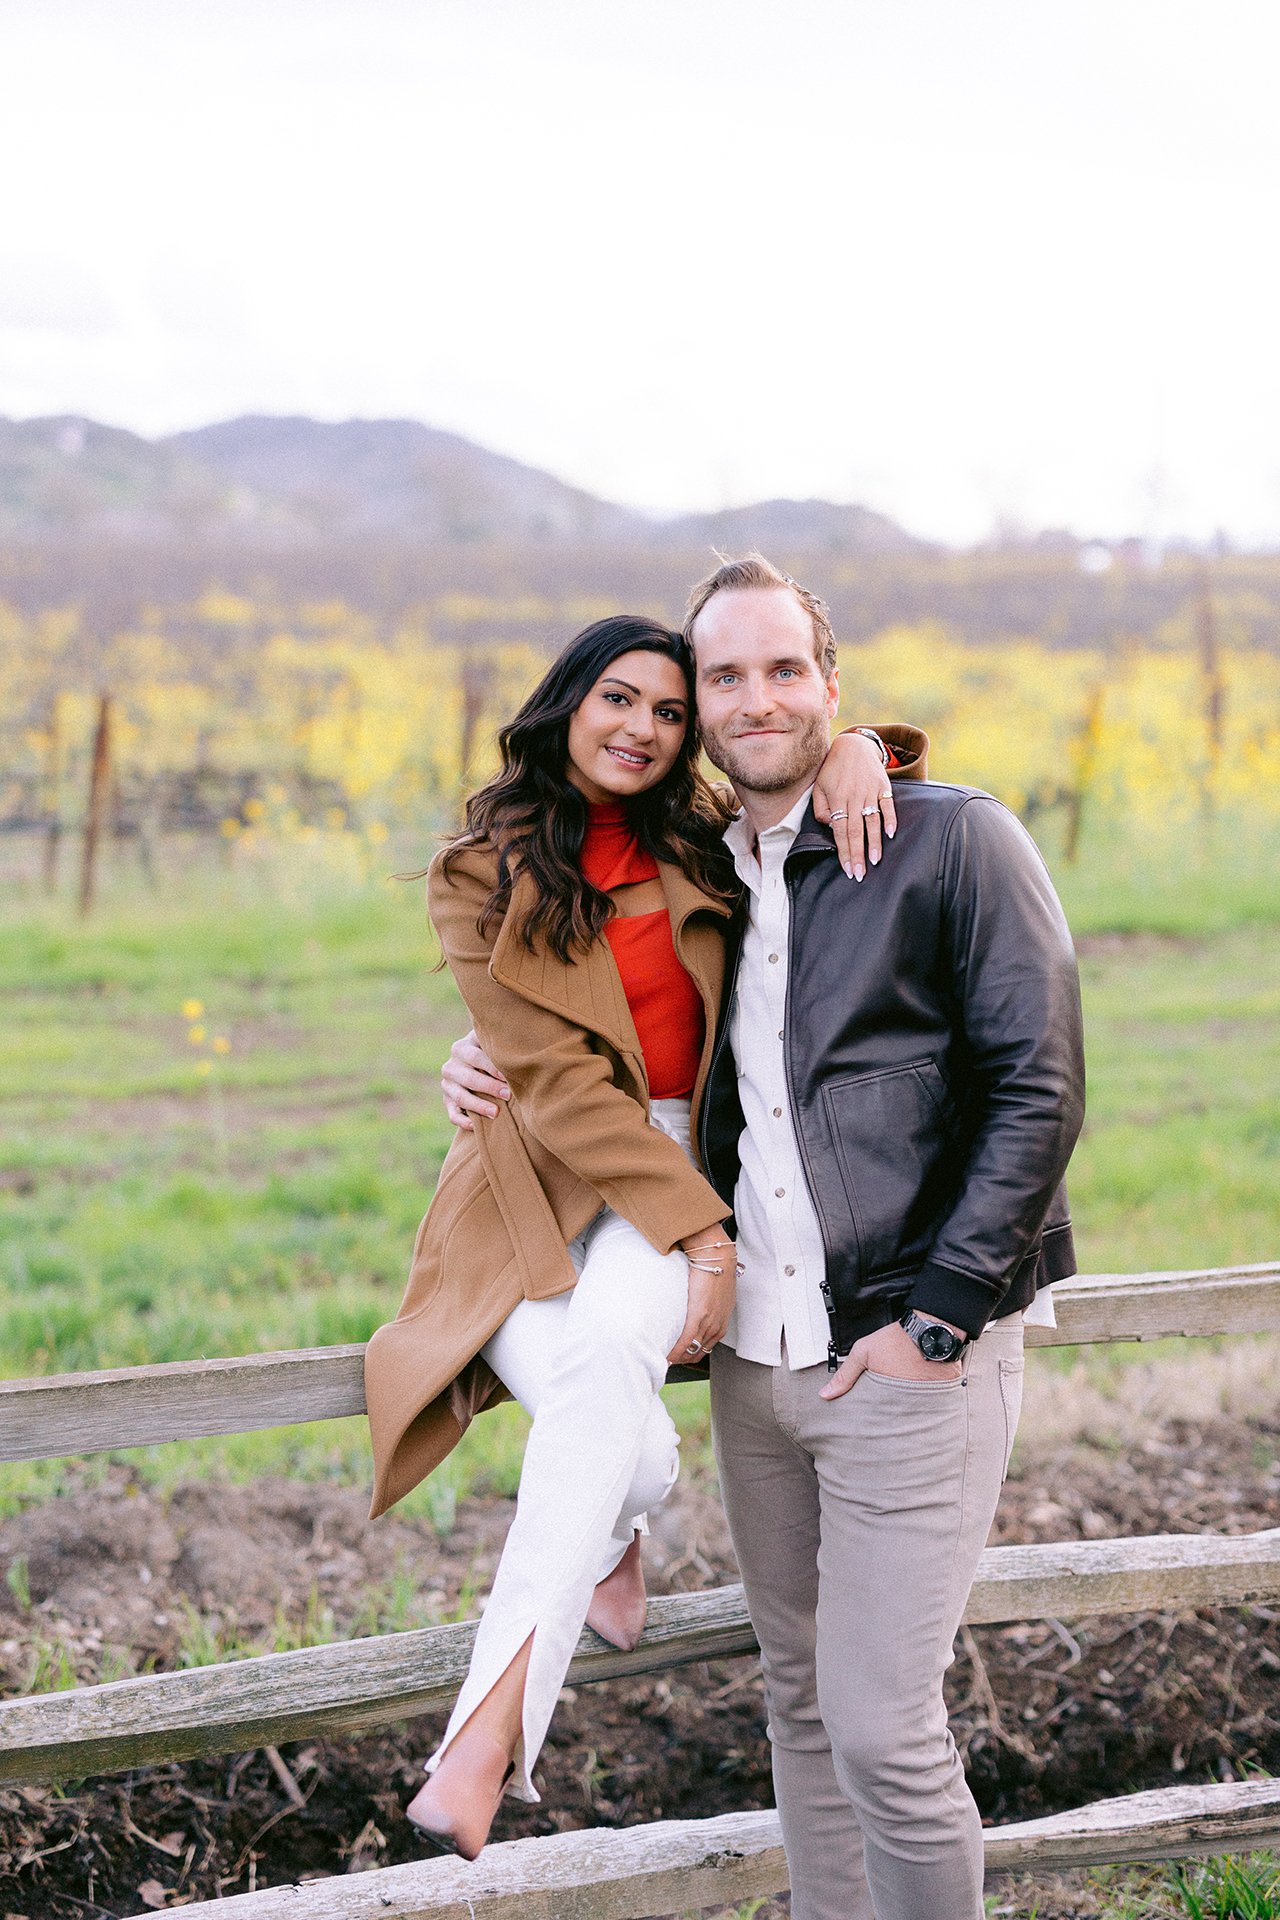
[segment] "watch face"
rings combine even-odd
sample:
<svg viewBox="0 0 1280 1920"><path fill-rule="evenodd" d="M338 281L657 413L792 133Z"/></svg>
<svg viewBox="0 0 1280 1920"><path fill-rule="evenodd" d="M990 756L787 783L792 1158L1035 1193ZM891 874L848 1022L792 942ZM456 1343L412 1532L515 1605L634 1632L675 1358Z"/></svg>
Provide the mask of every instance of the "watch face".
<svg viewBox="0 0 1280 1920"><path fill-rule="evenodd" d="M927 1360L948 1361L954 1358L962 1343L949 1329L939 1325L929 1325L921 1330L918 1342L920 1351Z"/></svg>

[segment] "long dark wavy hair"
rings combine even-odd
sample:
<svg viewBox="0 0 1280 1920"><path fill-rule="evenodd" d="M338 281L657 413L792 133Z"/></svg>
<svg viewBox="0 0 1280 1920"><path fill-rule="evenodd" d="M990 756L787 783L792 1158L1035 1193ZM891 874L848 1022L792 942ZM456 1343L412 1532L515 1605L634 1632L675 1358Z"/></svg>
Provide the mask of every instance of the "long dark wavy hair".
<svg viewBox="0 0 1280 1920"><path fill-rule="evenodd" d="M495 778L468 799L464 828L444 852L444 872L463 849L480 844L498 853L498 878L477 923L482 934L507 911L517 869L535 881L537 898L520 931L529 949L540 938L562 962L597 939L614 909L607 895L587 882L579 862L588 818L586 797L567 779L569 721L597 681L620 655L640 651L662 654L679 665L687 687L690 720L673 768L659 783L625 803L628 821L642 847L657 858L677 864L694 883L716 898L732 899L737 887L721 836L730 812L700 773L692 650L683 636L642 615L614 615L596 622L574 636L498 737L502 766Z"/></svg>

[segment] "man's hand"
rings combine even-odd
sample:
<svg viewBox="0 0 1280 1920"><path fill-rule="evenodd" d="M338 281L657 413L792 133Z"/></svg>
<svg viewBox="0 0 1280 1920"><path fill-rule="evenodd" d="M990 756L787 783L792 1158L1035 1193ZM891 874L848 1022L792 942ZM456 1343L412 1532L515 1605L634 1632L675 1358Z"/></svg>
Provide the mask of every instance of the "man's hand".
<svg viewBox="0 0 1280 1920"><path fill-rule="evenodd" d="M510 1099L510 1087L483 1049L473 1029L454 1043L441 1069L441 1092L447 1118L460 1130L474 1131L472 1116L496 1117L499 1102Z"/></svg>
<svg viewBox="0 0 1280 1920"><path fill-rule="evenodd" d="M723 1226L711 1232L702 1232L681 1243L680 1249L690 1260L688 1276L688 1305L684 1327L667 1357L668 1365L689 1364L703 1359L724 1334L734 1303L736 1288L736 1246L726 1237ZM710 1267L720 1268L719 1272L706 1271Z"/></svg>
<svg viewBox="0 0 1280 1920"><path fill-rule="evenodd" d="M849 1391L863 1372L869 1370L901 1380L934 1383L960 1379L963 1368L963 1361L941 1362L927 1360L904 1329L895 1321L858 1340L825 1386L820 1389L820 1397L831 1400L841 1397ZM952 1327L952 1331L962 1334L962 1329Z"/></svg>
<svg viewBox="0 0 1280 1920"><path fill-rule="evenodd" d="M882 834L891 839L896 831L896 813L889 776L875 743L860 733L847 732L837 735L820 770L814 788L814 817L831 825L840 861L845 874L860 882L865 877L866 863L878 865L882 852Z"/></svg>

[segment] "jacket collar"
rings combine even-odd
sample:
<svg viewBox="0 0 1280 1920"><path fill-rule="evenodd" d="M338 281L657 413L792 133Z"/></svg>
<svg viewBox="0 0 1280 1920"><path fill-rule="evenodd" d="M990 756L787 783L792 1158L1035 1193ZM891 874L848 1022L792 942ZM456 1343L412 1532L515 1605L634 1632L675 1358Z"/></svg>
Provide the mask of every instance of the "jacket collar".
<svg viewBox="0 0 1280 1920"><path fill-rule="evenodd" d="M791 853L814 853L835 851L835 840L830 826L817 820L814 811L813 800L811 796L800 828L792 844Z"/></svg>

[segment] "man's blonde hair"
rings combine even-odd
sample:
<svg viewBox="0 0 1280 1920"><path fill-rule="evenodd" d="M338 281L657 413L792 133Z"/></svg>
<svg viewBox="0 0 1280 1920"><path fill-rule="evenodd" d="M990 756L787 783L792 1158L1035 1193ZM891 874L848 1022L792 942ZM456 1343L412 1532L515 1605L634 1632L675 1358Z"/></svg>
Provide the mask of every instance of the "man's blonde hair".
<svg viewBox="0 0 1280 1920"><path fill-rule="evenodd" d="M715 593L729 590L766 591L781 588L791 590L809 615L813 628L815 658L825 678L829 679L837 667L837 650L829 608L820 597L777 568L758 552L752 551L738 560L724 560L716 570L694 586L689 595L683 632L692 645L693 624Z"/></svg>

